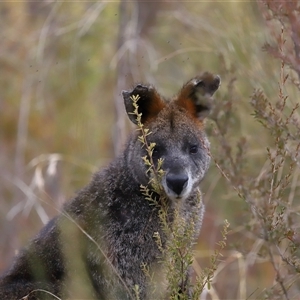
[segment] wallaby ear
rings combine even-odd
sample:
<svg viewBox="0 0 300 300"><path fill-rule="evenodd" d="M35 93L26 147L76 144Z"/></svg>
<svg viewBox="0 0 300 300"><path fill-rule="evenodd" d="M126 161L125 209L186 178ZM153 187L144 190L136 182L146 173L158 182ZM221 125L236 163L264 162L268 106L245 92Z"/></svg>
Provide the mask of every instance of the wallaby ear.
<svg viewBox="0 0 300 300"><path fill-rule="evenodd" d="M157 92L153 86L149 85L149 86L139 84L131 91L123 91L122 93L124 101L126 111L128 115L130 120L135 124L137 124L136 115L133 114L134 109L133 104L133 100L132 102L131 96L138 96L140 97L137 103L138 107L138 113L142 113L141 120L142 124L143 124L156 117L160 111L164 108L165 105L160 96Z"/></svg>
<svg viewBox="0 0 300 300"><path fill-rule="evenodd" d="M189 111L192 115L202 120L209 114L211 110L213 105L213 101L212 96L217 90L221 84L221 80L219 75L214 75L210 73L206 72L192 79L184 85L179 94L177 100L177 104L183 107Z"/></svg>

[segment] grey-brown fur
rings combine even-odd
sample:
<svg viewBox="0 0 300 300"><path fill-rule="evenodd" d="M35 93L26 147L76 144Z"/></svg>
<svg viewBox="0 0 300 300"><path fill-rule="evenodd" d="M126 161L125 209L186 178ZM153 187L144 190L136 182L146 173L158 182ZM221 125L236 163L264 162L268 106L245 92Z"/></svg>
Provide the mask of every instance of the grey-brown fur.
<svg viewBox="0 0 300 300"><path fill-rule="evenodd" d="M167 238L162 230L155 206L151 205L140 192L140 184L146 185L149 179L146 173L146 168L141 157L147 155L138 138L139 132L134 132L129 139L123 153L106 168L96 173L89 184L65 205L61 214L49 222L19 255L12 266L0 279L0 299L5 300L20 299L28 295L27 299L55 299L47 291L63 299L134 299L133 285L139 285L140 299L153 299L152 290L156 289L156 299L164 298L163 271L159 260L160 252L153 234L159 232L164 245ZM130 119L136 124L135 118L131 115L132 109L131 95L140 95L139 110L142 114L142 120L152 133L148 137L148 141L157 143L153 156L155 163L159 157L164 159L163 168L165 172L162 185L168 198L170 221L173 207L180 204L182 214L187 220L195 209L197 187L208 169L210 160L209 151L209 144L203 130L203 119L211 108L210 98L220 85L220 77L205 73L188 82L173 99L165 102L152 86L138 85L130 92L124 91L123 95L126 109ZM146 264L154 275L152 284L141 268L141 264ZM200 230L204 207L199 210L198 232Z"/></svg>

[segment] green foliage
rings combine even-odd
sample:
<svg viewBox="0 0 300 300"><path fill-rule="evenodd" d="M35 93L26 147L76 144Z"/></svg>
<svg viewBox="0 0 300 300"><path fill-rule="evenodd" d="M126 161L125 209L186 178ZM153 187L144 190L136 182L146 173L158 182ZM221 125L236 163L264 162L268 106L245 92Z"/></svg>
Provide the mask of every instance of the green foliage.
<svg viewBox="0 0 300 300"><path fill-rule="evenodd" d="M194 296L193 299L199 299L200 295L207 286L208 291L211 287L211 285L216 269L217 271L218 264L218 260L222 255L220 250L224 250L226 246L226 242L228 234L228 229L230 225L226 219L224 223L223 229L221 233L222 235L222 240L217 243L218 248L214 251L214 255L213 253L210 258L211 262L210 263L210 267L206 268L204 268L202 272L198 278L197 277L197 282L195 286Z"/></svg>

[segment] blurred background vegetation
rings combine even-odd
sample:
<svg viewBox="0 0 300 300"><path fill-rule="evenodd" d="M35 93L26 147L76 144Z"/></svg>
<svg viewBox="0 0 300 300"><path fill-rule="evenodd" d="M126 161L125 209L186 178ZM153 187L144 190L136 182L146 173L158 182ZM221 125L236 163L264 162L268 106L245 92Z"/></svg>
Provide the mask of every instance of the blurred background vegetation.
<svg viewBox="0 0 300 300"><path fill-rule="evenodd" d="M106 164L119 153L131 128L124 111L121 92L138 82L153 83L164 96L171 96L189 79L203 71L208 71L221 75L222 85L215 98L230 116L226 123L226 143L235 147L231 151L239 154L239 147L246 151L240 176L258 177L267 161L267 149L273 142L272 134L254 118L254 109L250 101L255 89L261 89L271 99L278 100L281 62L271 49L263 50L265 43L276 43L276 33L280 32L280 22L270 24L265 3L228 1L132 2L123 1L65 2L48 1L30 2L0 2L1 49L0 54L1 77L0 114L0 197L1 201L0 222L0 272L6 268L19 248L25 245L51 217L58 213L62 204L73 196L76 191L88 183L92 173ZM226 159L222 165L213 162L209 172L202 185L207 210L203 227L196 250L196 269L209 264L209 256L216 247L224 219L230 221L231 227L228 244L218 268L211 290L207 290L207 299L260 299L267 297L265 292L276 284L276 269L272 263L258 254L259 236L250 236L251 231L246 231L251 209L239 194L235 185L226 180ZM207 121L207 130L211 140L213 160L217 161L229 151L216 132L222 131L222 124L217 128L213 119ZM297 101L297 85L285 87L293 104ZM293 200L299 206L298 177L294 178Z"/></svg>

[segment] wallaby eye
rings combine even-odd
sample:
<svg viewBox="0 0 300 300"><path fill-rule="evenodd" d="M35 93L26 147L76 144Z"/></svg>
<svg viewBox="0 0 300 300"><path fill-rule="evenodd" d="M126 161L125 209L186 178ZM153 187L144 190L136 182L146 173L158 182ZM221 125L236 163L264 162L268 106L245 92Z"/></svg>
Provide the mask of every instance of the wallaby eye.
<svg viewBox="0 0 300 300"><path fill-rule="evenodd" d="M192 145L194 146L190 146L189 150L190 154L196 154L198 151L198 146L196 145Z"/></svg>
<svg viewBox="0 0 300 300"><path fill-rule="evenodd" d="M155 157L157 157L159 154L160 150L158 146L156 145L153 149L152 155Z"/></svg>

